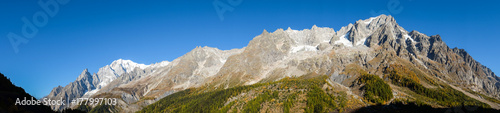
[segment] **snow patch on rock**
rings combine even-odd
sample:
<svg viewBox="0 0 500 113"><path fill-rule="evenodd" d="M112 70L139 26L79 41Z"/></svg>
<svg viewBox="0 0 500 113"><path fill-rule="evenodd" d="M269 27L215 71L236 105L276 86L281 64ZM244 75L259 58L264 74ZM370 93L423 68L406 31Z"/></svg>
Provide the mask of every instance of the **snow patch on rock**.
<svg viewBox="0 0 500 113"><path fill-rule="evenodd" d="M346 35L342 35L340 38L340 40L334 42L335 45L343 44L345 46L349 47L353 47L352 42L348 40L348 36L345 36L349 34L346 34Z"/></svg>
<svg viewBox="0 0 500 113"><path fill-rule="evenodd" d="M291 49L291 53L296 53L300 51L316 51L317 50L315 46L306 45L302 45L300 46L292 47Z"/></svg>

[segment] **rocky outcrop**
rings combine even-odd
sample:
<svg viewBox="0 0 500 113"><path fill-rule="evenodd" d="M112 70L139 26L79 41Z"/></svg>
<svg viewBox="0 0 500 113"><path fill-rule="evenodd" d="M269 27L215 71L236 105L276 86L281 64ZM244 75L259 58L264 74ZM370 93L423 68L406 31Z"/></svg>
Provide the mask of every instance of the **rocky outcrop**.
<svg viewBox="0 0 500 113"><path fill-rule="evenodd" d="M138 64L133 62L129 60L117 59L119 60L114 61L109 65L103 66L105 67L100 68L98 72L94 74L90 74L87 68L78 76L76 80L63 87L59 86L55 88L44 98L55 99L61 99L67 101L71 101L74 99L82 97L90 97L104 87L105 87L110 83L123 74L128 73L135 69L142 69L147 66L143 64ZM61 110L66 108L73 107L66 104L64 105L56 105L50 106L54 110Z"/></svg>
<svg viewBox="0 0 500 113"><path fill-rule="evenodd" d="M49 95L43 98L55 99L60 100L60 99L65 100L70 100L81 97L88 91L95 89L95 85L96 85L94 81L95 79L99 79L95 75L91 75L88 71L88 69L85 69L78 77L74 82L72 82L64 87L59 86L53 89ZM50 107L54 110L61 110L70 106L66 105L56 105Z"/></svg>

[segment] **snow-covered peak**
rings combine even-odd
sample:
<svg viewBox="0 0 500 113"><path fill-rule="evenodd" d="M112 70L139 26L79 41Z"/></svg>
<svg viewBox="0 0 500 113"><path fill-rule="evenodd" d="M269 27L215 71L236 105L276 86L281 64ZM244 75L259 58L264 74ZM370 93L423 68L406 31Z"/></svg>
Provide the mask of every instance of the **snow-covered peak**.
<svg viewBox="0 0 500 113"><path fill-rule="evenodd" d="M98 81L95 88L97 88L86 92L84 96L91 96L102 88L106 86L114 80L119 77L126 73L131 73L134 69L138 68L142 70L146 68L152 66L148 65L136 63L130 60L119 59L114 61L109 65L107 65L99 69L99 70L96 74L98 78ZM153 65L168 65L169 61L165 61L160 63L154 64Z"/></svg>
<svg viewBox="0 0 500 113"><path fill-rule="evenodd" d="M119 59L114 61L109 65L107 65L99 69L99 70L97 73L97 77L99 78L99 82L96 88L99 89L105 86L109 83L123 74L132 72L135 68L144 69L148 67L150 65L139 64L134 62L130 60Z"/></svg>
<svg viewBox="0 0 500 113"><path fill-rule="evenodd" d="M139 67L137 68L143 69L149 66L150 65L140 64L136 63L130 60L119 59L114 61L113 61L110 66L113 68L117 68L121 66L122 68L126 69L127 72L129 72L133 70L134 68Z"/></svg>

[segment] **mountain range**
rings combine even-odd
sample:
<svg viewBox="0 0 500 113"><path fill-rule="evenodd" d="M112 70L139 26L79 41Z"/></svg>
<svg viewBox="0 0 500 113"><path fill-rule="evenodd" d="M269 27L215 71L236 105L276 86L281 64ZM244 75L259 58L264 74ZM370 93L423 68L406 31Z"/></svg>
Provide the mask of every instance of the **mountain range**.
<svg viewBox="0 0 500 113"><path fill-rule="evenodd" d="M358 105L353 105L352 109L374 105L379 101L370 101L367 87L369 83L361 79L365 76L374 75L390 87L392 92L389 100L384 100L383 104L404 100L418 101L435 108L455 107L459 105L481 105L487 108L500 109L500 79L488 68L472 58L464 49L450 48L442 39L440 35L429 36L417 31L408 31L398 25L395 19L389 15L381 15L349 24L336 31L332 28L314 26L310 29L299 30L287 29L278 29L273 32L264 31L259 35L252 39L247 46L239 49L225 50L209 47L197 47L184 55L172 61L164 61L149 65L139 64L129 60L118 59L103 67L96 73L92 74L86 69L79 75L75 81L65 86L57 86L44 98L57 99L61 98L65 99L107 97L119 98L118 105L112 107L112 111L127 112L139 111L162 102L163 98L172 98L186 91L196 89L201 95L205 92L218 91L247 86L263 87L268 90L282 91L282 88L268 88L276 85L262 86L257 84L273 83L278 84L285 80L296 78L318 76L326 76L325 82L326 86L322 84L320 89L330 94L327 89L337 89L349 99ZM244 90L236 95L228 96L222 106L250 96L256 98L254 90ZM455 101L443 101L430 93L437 92L454 94L445 98L452 98L459 97L469 102ZM240 111L247 108L238 106L244 106L250 102L246 101L237 101L234 106L229 106L229 111ZM50 106L54 110L61 110L69 108L77 109L82 106ZM289 95L284 93L282 98L275 98L279 100L286 99ZM316 91L306 87L304 91ZM299 103L292 106L307 106ZM262 108L261 110L272 110L272 108ZM280 105L279 102L271 105ZM88 106L94 108L101 106Z"/></svg>

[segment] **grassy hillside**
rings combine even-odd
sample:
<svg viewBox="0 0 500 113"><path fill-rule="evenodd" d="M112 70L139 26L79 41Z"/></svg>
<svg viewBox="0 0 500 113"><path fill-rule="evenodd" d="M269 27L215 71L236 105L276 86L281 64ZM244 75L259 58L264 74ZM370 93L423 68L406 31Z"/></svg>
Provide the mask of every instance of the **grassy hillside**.
<svg viewBox="0 0 500 113"><path fill-rule="evenodd" d="M332 91L326 81L326 76L301 76L303 77L291 78L285 78L276 82L264 83L260 83L252 85L235 87L227 89L207 92L203 92L203 88L189 89L175 93L164 98L155 103L148 106L138 112L246 112L256 112L260 111L275 112L295 112L299 111L304 112L326 112L341 111L349 105L345 93L337 92Z"/></svg>
<svg viewBox="0 0 500 113"><path fill-rule="evenodd" d="M328 81L328 76L322 76L306 75L299 77L287 77L275 82L261 83L245 86L238 86L226 89L219 89L211 91L204 87L187 89L168 96L142 109L139 113L156 112L219 112L224 113L229 112L233 113L240 112L248 113L259 112L308 112L312 113L325 112L365 112L369 111L382 112L402 112L406 110L420 110L431 112L445 112L450 109L474 108L474 111L496 112L498 110L490 109L488 105L465 95L463 93L420 73L416 73L400 65L391 65L384 71L385 75L381 76L366 74L362 74L352 81L354 86L344 87ZM360 93L353 93L349 91L357 89L353 87L358 87ZM405 93L405 96L399 96L399 93Z"/></svg>
<svg viewBox="0 0 500 113"><path fill-rule="evenodd" d="M392 90L391 87L380 78L377 76L376 75L364 74L359 79L360 82L364 84L363 89L364 91L365 89L364 95L363 95L365 99L373 103L379 104L383 104L393 98Z"/></svg>
<svg viewBox="0 0 500 113"><path fill-rule="evenodd" d="M298 77L286 77L277 81L271 82L261 82L251 85L241 86L237 86L226 89L214 89L208 86L183 90L165 97L137 112L141 113L160 112L188 112L233 113L276 112L280 113L301 112L315 113L330 112L406 112L410 111L429 112L445 112L460 109L465 112L500 112L497 110L491 109L489 105L481 102L472 98L444 83L437 80L437 78L427 75L418 69L408 68L402 65L393 64L383 69L383 75L375 75L369 74L361 68L357 68L349 73L350 78L346 80L347 84L342 84L330 81L329 76L323 75L323 76L311 74ZM86 106L81 106L76 109L88 112L120 112L121 109L117 106L98 106L93 108ZM487 96L479 95L487 99Z"/></svg>
<svg viewBox="0 0 500 113"><path fill-rule="evenodd" d="M454 89L447 85L443 84L439 84L432 82L438 86L437 88L428 88L422 85L419 79L415 73L407 70L404 66L398 65L392 65L386 69L386 73L385 78L389 79L391 83L398 86L407 88L420 96L425 98L417 98L417 100L425 100L435 102L439 105L446 107L467 106L479 106L485 108L489 108L490 106L486 104L467 96L461 92ZM417 97L419 96L414 96Z"/></svg>

